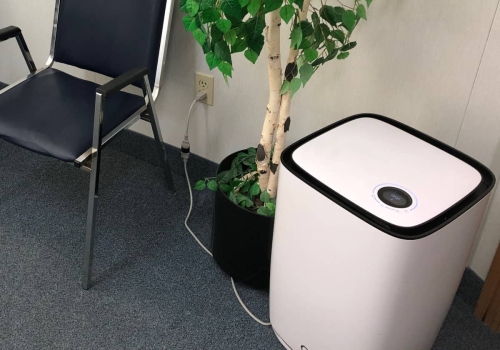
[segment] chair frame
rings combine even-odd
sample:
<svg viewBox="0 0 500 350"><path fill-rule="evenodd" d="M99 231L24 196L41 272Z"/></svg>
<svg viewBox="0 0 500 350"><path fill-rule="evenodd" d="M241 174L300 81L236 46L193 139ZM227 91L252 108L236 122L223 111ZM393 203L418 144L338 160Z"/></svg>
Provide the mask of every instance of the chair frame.
<svg viewBox="0 0 500 350"><path fill-rule="evenodd" d="M88 290L91 286L91 274L92 268L96 211L98 198L101 152L104 146L121 131L128 128L140 119L150 122L154 136L168 190L172 193L175 191L172 177L154 103L158 96L162 86L162 79L164 72L174 0L167 0L154 87L152 92L148 76L148 68L136 68L110 81L110 82L96 89L92 147L72 162L74 166L90 173L90 182L84 254L84 263L82 277L82 288ZM142 90L145 104L122 123L106 135L102 135L103 127L104 113L106 98L139 80L142 80ZM15 37L31 74L0 90L0 95L37 75L43 71L52 67L55 62L54 57L61 0L56 0L50 54L45 66L37 69L20 29L15 27L5 28L9 32L0 42Z"/></svg>

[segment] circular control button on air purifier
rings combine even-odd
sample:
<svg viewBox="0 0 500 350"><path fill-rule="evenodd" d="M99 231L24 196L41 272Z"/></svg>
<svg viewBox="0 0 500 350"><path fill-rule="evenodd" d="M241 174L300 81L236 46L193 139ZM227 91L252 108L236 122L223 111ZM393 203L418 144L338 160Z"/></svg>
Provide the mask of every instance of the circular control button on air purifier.
<svg viewBox="0 0 500 350"><path fill-rule="evenodd" d="M410 207L413 203L411 196L408 193L401 189L393 187L383 187L378 190L377 194L380 200L385 204L392 207L397 208L406 208Z"/></svg>

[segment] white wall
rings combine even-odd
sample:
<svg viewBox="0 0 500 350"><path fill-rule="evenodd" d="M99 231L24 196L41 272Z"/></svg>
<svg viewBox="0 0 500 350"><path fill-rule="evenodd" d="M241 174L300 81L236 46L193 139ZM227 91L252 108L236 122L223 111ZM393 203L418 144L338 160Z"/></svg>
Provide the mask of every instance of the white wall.
<svg viewBox="0 0 500 350"><path fill-rule="evenodd" d="M500 15L497 11L490 34L471 97L457 144L457 148L477 159L489 167L495 174L500 179L500 52ZM497 188L490 203L490 208L474 250L471 266L479 275L485 278L500 240L500 192Z"/></svg>
<svg viewBox="0 0 500 350"><path fill-rule="evenodd" d="M344 117L361 112L373 112L383 114L411 125L453 146L459 141L459 148L480 159L492 160L500 137L493 130L500 127L492 117L485 117L484 112L499 106L473 108L473 103L481 104L482 92L492 88L491 83L485 82L483 90L476 87L470 108L466 111L497 6L499 0L465 1L458 3L453 0L376 0L368 11L369 22L361 22L354 35L359 44L346 61L336 61L321 68L308 84L307 88L297 94L292 107L292 126L288 139L288 143ZM215 71L215 103L213 107L197 106L193 117L190 137L193 151L216 162L237 149L257 144L267 99L267 86L265 61L262 56L254 67L241 55L234 60L235 72L229 88ZM201 50L183 27L180 13L176 11L169 45L164 86L158 102L162 132L167 142L179 147L184 131L187 110L193 97L194 71L208 71ZM2 0L0 7L0 27L14 24L22 28L37 65L42 65L48 55L54 0ZM22 58L16 51L15 42L0 44L0 80L11 82L26 72ZM484 262L491 257L491 249L485 252L480 244L476 250L482 258L473 260L473 265L484 277ZM479 136L488 150L487 159L473 141ZM500 233L489 232L482 236L488 241L500 240ZM150 134L149 125L140 122L133 129ZM79 73L88 79L102 82L104 78L88 73ZM477 119L481 119L482 128L490 132L478 135L480 129L473 129ZM484 79L488 82L488 72L484 71ZM462 122L467 130L461 133Z"/></svg>

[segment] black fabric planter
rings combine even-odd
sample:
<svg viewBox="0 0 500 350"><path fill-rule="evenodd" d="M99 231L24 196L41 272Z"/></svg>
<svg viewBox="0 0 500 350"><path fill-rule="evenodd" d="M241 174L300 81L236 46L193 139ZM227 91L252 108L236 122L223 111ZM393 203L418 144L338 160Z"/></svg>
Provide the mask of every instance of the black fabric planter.
<svg viewBox="0 0 500 350"><path fill-rule="evenodd" d="M274 219L254 213L235 204L220 190L216 192L212 238L212 251L214 259L222 269L236 280L257 288L269 288L271 254ZM217 173L230 169L232 160L237 156L237 152L225 158L220 164Z"/></svg>

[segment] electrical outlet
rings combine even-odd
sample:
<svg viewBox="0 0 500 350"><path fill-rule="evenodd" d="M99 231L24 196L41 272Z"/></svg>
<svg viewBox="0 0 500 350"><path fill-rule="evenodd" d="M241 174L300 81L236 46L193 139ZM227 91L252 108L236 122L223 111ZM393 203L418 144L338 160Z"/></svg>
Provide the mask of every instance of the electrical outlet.
<svg viewBox="0 0 500 350"><path fill-rule="evenodd" d="M197 72L196 71L195 80L195 95L199 92L204 90L207 94L207 98L200 102L213 106L214 94L214 77L212 76Z"/></svg>

